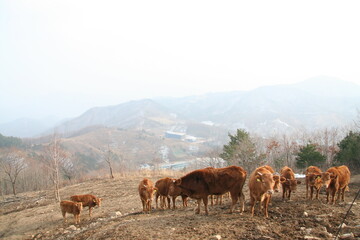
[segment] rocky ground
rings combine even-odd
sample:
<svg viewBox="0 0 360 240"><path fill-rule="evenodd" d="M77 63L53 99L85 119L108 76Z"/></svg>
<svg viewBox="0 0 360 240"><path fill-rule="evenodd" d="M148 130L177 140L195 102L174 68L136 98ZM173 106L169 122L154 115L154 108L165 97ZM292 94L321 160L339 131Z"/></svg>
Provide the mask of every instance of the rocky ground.
<svg viewBox="0 0 360 240"><path fill-rule="evenodd" d="M122 239L334 239L339 227L355 196L360 187L360 174L351 179L350 192L346 193L345 203L333 205L326 205L324 192L321 193L321 201L315 200L311 201L305 200L305 185L301 184L291 201L282 201L280 192L274 194L269 211L269 219L264 218L262 214L252 217L249 212L249 194L247 184L244 188L247 201L245 212L241 214L239 210L232 214L228 214L230 199L225 199L223 204L210 207L208 216L204 215L203 207L200 215L194 215L195 202L191 200L188 208L181 208L181 199L179 196L176 210L155 210L150 214L141 213L142 207L137 191L137 185L144 176L134 177L119 177L113 180L107 179L93 180L70 186L61 189L61 195L64 200L75 194L93 194L103 198L102 207L93 209L93 217L89 219L87 207L82 211L80 224L74 224L73 215L68 215L68 222L64 224L59 205L53 200L54 196L52 191L34 192L20 194L16 197L6 196L0 199L0 239ZM354 239L360 239L360 199L358 198L351 209L340 234L341 238ZM147 176L154 182L163 176Z"/></svg>

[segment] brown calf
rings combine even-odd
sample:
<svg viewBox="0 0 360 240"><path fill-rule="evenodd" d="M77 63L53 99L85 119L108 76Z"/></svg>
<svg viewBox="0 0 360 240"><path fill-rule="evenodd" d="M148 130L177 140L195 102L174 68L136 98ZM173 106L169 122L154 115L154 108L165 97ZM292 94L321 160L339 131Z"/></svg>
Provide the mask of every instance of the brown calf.
<svg viewBox="0 0 360 240"><path fill-rule="evenodd" d="M259 213L263 205L264 216L268 217L268 206L272 195L274 191L274 187L275 183L273 174L269 171L267 167L259 167L252 172L250 176L248 186L249 184L250 196L251 213L254 217L254 211L256 202L259 202Z"/></svg>
<svg viewBox="0 0 360 240"><path fill-rule="evenodd" d="M306 199L308 199L308 192L309 186L310 188L310 197L309 199L312 200L313 198L313 191L315 187L316 193L316 199L319 199L319 193L322 186L321 174L322 172L318 167L314 166L309 166L306 171L305 173L306 175Z"/></svg>
<svg viewBox="0 0 360 240"><path fill-rule="evenodd" d="M338 199L344 202L344 192L348 189L348 185L350 181L350 175L351 175L350 171L347 166L343 165L342 166L334 167L329 168L327 171L322 173L322 175L321 179L326 188L327 202L328 204L329 202L329 195L331 192L332 198L332 199L330 203L335 204L335 196L337 192L338 194L337 200Z"/></svg>
<svg viewBox="0 0 360 240"><path fill-rule="evenodd" d="M153 196L153 195L157 190L157 188L153 186L153 184L151 180L145 178L141 181L140 182L138 188L139 194L142 204L144 213L150 213L151 211L151 204Z"/></svg>
<svg viewBox="0 0 360 240"><path fill-rule="evenodd" d="M66 213L71 213L74 215L75 223L80 223L80 214L83 208L83 206L81 202L80 203L71 201L66 201L64 200L60 202L60 206L61 210L64 220L65 223L66 221Z"/></svg>
<svg viewBox="0 0 360 240"><path fill-rule="evenodd" d="M295 179L295 177L294 173L292 169L286 166L282 168L280 172L282 179L281 184L282 182L283 192L283 198L284 200L286 196L290 201L292 191L295 192L297 188L297 184L301 184L301 181Z"/></svg>
<svg viewBox="0 0 360 240"><path fill-rule="evenodd" d="M89 215L91 218L92 214L92 208L96 206L99 206L100 208L101 204L102 198L97 198L96 196L88 194L84 194L86 195L74 195L70 197L70 201L71 200L75 202L80 202L84 205L82 206L85 207L87 206L89 209Z"/></svg>

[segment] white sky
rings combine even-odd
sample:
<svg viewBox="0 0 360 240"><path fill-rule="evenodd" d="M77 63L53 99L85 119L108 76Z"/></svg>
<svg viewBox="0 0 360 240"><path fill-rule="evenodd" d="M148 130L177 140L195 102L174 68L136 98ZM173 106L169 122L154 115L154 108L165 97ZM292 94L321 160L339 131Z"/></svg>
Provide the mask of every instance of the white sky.
<svg viewBox="0 0 360 240"><path fill-rule="evenodd" d="M113 105L126 101L157 96L185 96L210 92L241 90L247 90L266 85L298 82L314 76L325 75L360 84L360 1L352 1L201 1L166 1L48 0L0 0L0 123L23 117L37 118L52 115L63 117L76 117L92 106Z"/></svg>

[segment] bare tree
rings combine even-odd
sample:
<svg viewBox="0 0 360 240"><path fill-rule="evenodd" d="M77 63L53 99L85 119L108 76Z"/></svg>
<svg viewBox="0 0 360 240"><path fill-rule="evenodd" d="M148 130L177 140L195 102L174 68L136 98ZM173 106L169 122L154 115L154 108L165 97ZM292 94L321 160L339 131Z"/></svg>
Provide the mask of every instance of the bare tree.
<svg viewBox="0 0 360 240"><path fill-rule="evenodd" d="M116 154L111 150L109 145L108 144L108 149L103 152L103 159L107 164L109 168L110 174L110 179L114 179L113 170L113 162L116 156Z"/></svg>
<svg viewBox="0 0 360 240"><path fill-rule="evenodd" d="M6 179L7 181L11 183L13 194L16 195L16 183L19 175L21 171L22 171L26 168L25 155L24 153L17 149L13 148L1 154L1 167L8 179Z"/></svg>
<svg viewBox="0 0 360 240"><path fill-rule="evenodd" d="M68 153L63 150L60 143L61 141L56 134L54 134L52 139L48 146L46 147L42 160L45 165L45 167L49 170L50 176L50 178L52 182L54 187L55 197L56 201L60 202L61 200L59 191L60 185L60 170L64 163L68 158Z"/></svg>

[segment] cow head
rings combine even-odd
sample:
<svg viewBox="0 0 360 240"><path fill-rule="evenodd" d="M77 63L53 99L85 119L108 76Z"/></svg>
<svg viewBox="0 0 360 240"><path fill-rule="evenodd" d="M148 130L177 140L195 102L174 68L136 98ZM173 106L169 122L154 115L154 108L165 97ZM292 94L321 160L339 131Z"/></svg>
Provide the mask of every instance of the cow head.
<svg viewBox="0 0 360 240"><path fill-rule="evenodd" d="M324 184L326 188L328 188L332 180L336 180L337 179L337 175L336 175L331 172L323 172L321 175L321 180L323 184Z"/></svg>
<svg viewBox="0 0 360 240"><path fill-rule="evenodd" d="M309 174L307 177L310 187L311 186L315 187L316 189L320 189L322 185L321 174Z"/></svg>
<svg viewBox="0 0 360 240"><path fill-rule="evenodd" d="M269 194L273 194L274 190L274 186L275 182L273 178L273 174L269 173L265 173L257 172L256 177L256 181L259 183L261 183L261 185L265 192Z"/></svg>
<svg viewBox="0 0 360 240"><path fill-rule="evenodd" d="M273 176L274 184L274 188L273 188L275 192L279 192L280 188L280 180L281 180L280 176L276 175Z"/></svg>
<svg viewBox="0 0 360 240"><path fill-rule="evenodd" d="M96 205L100 207L101 205L102 198L94 198L93 201L94 205Z"/></svg>
<svg viewBox="0 0 360 240"><path fill-rule="evenodd" d="M291 189L290 190L295 192L297 188L297 185L302 183L301 182L301 181L294 179L288 179L284 178L283 180L282 178L282 184L287 187Z"/></svg>
<svg viewBox="0 0 360 240"><path fill-rule="evenodd" d="M81 212L83 210L83 206L82 202L79 202L75 203L75 204L79 212Z"/></svg>
<svg viewBox="0 0 360 240"><path fill-rule="evenodd" d="M177 179L174 179L173 182L176 186L180 186L182 182L181 178Z"/></svg>

